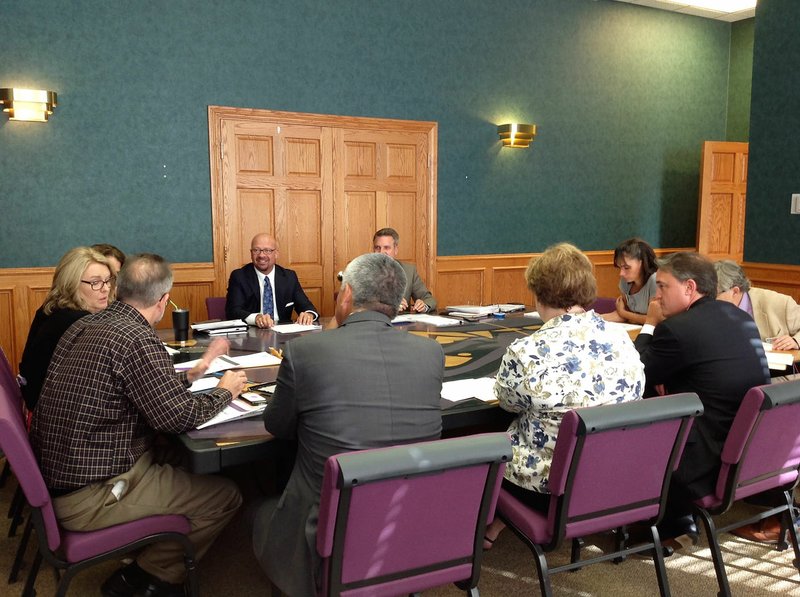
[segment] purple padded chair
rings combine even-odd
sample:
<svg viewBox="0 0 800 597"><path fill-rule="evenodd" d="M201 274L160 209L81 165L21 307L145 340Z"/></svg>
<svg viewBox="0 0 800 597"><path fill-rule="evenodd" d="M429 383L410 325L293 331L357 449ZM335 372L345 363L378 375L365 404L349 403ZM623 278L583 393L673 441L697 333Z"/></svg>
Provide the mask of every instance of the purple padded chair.
<svg viewBox="0 0 800 597"><path fill-rule="evenodd" d="M88 567L105 560L118 558L121 554L136 550L148 544L160 541L175 541L183 546L191 595L197 595L198 589L194 563L194 549L186 535L191 529L188 519L179 515L165 515L153 516L95 531L80 532L66 531L60 528L56 520L52 503L28 439L20 401L8 390L5 376L0 375L0 446L8 459L28 502L32 509L32 515L39 542L39 550L28 576L23 596L35 595L34 584L43 557L59 570L65 570L60 579L56 595L60 597L66 594L69 583L75 574Z"/></svg>
<svg viewBox="0 0 800 597"><path fill-rule="evenodd" d="M409 594L452 582L470 595L477 596L485 526L492 520L505 464L512 457L511 444L505 433L493 433L339 454L328 459L324 474L316 546L324 564L322 595L356 597Z"/></svg>
<svg viewBox="0 0 800 597"><path fill-rule="evenodd" d="M591 307L595 312L599 314L603 314L613 312L616 310L616 298L604 297L597 297Z"/></svg>
<svg viewBox="0 0 800 597"><path fill-rule="evenodd" d="M720 595L731 595L718 538L720 534L777 514L781 514L783 530L778 548L786 550L785 533L788 529L795 555L794 566L800 570L800 551L796 529L797 515L793 507L792 490L798 482L798 468L800 464L800 380L755 387L748 391L740 405L721 453L721 466L714 493L695 501L695 507L702 520L707 533L716 572ZM739 520L720 528L715 527L712 517L726 512L735 501L775 488L783 488L784 503L744 520Z"/></svg>
<svg viewBox="0 0 800 597"><path fill-rule="evenodd" d="M208 319L211 320L213 319L226 320L226 297L207 297L205 301L207 309Z"/></svg>
<svg viewBox="0 0 800 597"><path fill-rule="evenodd" d="M670 595L663 558L663 551L656 526L662 516L671 475L678 465L693 418L703 413L703 406L696 394L688 393L611 405L578 409L566 413L560 426L549 475L550 503L547 515L532 509L501 488L496 514L530 547L535 557L542 595L549 596L552 592L549 575L608 560L620 561L628 554L649 551L654 557L659 588L662 596ZM580 537L617 529L616 548L611 552L586 560L578 560ZM557 548L564 539L573 539L572 563L548 569L545 553ZM625 548L625 525L646 521L650 528L651 541Z"/></svg>

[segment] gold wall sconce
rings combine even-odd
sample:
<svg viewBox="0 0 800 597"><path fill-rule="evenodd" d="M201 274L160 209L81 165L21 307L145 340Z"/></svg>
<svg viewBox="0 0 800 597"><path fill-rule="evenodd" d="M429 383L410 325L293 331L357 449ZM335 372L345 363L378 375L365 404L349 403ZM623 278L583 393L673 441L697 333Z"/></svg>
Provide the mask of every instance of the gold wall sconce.
<svg viewBox="0 0 800 597"><path fill-rule="evenodd" d="M9 120L26 121L46 122L57 104L57 94L52 91L15 88L1 88L0 93L0 103L4 112L9 112Z"/></svg>
<svg viewBox="0 0 800 597"><path fill-rule="evenodd" d="M499 125L497 129L498 135L502 141L503 147L524 148L528 147L535 137L536 133L536 124L524 124L514 123L512 124L505 124Z"/></svg>

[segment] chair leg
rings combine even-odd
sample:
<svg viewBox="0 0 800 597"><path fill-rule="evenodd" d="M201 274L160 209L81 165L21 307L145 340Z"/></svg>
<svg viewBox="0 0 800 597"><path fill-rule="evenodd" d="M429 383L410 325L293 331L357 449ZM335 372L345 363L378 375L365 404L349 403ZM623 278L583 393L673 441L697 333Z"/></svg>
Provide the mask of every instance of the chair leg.
<svg viewBox="0 0 800 597"><path fill-rule="evenodd" d="M544 553L538 545L531 544L534 551L534 557L536 564L539 578L541 597L552 597L552 588L550 583L548 566Z"/></svg>
<svg viewBox="0 0 800 597"><path fill-rule="evenodd" d="M22 594L22 597L35 597L35 583L42 560L41 552L37 549L37 552L27 578L25 587Z"/></svg>
<svg viewBox="0 0 800 597"><path fill-rule="evenodd" d="M796 510L794 506L793 498L790 492L786 492L785 496L788 504L788 510L782 515L782 531L784 531L783 526L787 526L788 533L794 552L795 558L792 563L799 572L800 570L800 545L798 541L798 534L797 529L798 519Z"/></svg>
<svg viewBox="0 0 800 597"><path fill-rule="evenodd" d="M582 538L578 537L573 538L571 545L571 563L575 563L580 561L580 556L581 550L584 546L584 542ZM573 572L577 572L581 568L576 568L570 571Z"/></svg>
<svg viewBox="0 0 800 597"><path fill-rule="evenodd" d="M470 597L480 597L479 591L477 587L472 587L474 588L469 589L466 591L466 595Z"/></svg>
<svg viewBox="0 0 800 597"><path fill-rule="evenodd" d="M707 534L709 546L711 551L718 583L719 591L718 595L722 597L731 597L731 592L725 568L724 562L719 545L718 535L716 528L710 515L703 509L697 508L699 514Z"/></svg>
<svg viewBox="0 0 800 597"><path fill-rule="evenodd" d="M31 517L29 516L12 566L8 579L8 585L17 582L19 572L22 566L33 526Z"/></svg>
<svg viewBox="0 0 800 597"><path fill-rule="evenodd" d="M7 517L12 520L8 533L8 537L12 537L15 536L17 528L23 517L22 513L25 505L24 493L19 485L16 489L11 501Z"/></svg>
<svg viewBox="0 0 800 597"><path fill-rule="evenodd" d="M199 583L198 581L196 567L194 558L186 555L184 559L187 572L187 578L186 582L188 589L188 595L191 597L199 597Z"/></svg>
<svg viewBox="0 0 800 597"><path fill-rule="evenodd" d="M670 593L664 560L663 548L660 539L658 531L654 524L651 529L652 540L654 544L654 559L657 578L661 597L670 597Z"/></svg>
<svg viewBox="0 0 800 597"><path fill-rule="evenodd" d="M0 474L0 488L2 488L9 477L10 473L10 463L6 460L2 471Z"/></svg>
<svg viewBox="0 0 800 597"><path fill-rule="evenodd" d="M614 532L615 540L614 542L616 552L622 552L625 548L630 535L627 531L627 526L623 526L618 528ZM626 556L623 555L613 559L612 562L615 564L619 564L626 560Z"/></svg>

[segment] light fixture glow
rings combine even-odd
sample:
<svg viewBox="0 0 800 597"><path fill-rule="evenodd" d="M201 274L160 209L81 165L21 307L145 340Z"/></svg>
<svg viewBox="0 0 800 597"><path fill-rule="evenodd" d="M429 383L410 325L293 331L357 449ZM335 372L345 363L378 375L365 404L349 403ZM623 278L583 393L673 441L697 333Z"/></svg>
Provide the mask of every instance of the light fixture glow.
<svg viewBox="0 0 800 597"><path fill-rule="evenodd" d="M497 129L498 135L502 141L504 147L523 148L527 148L536 136L536 125L530 124L511 123L507 124L499 125Z"/></svg>
<svg viewBox="0 0 800 597"><path fill-rule="evenodd" d="M665 0L670 3L698 8L713 10L725 13L732 13L755 8L757 0Z"/></svg>
<svg viewBox="0 0 800 597"><path fill-rule="evenodd" d="M9 113L9 120L46 122L57 104L57 94L51 91L15 88L2 88L0 92L0 104L4 112Z"/></svg>

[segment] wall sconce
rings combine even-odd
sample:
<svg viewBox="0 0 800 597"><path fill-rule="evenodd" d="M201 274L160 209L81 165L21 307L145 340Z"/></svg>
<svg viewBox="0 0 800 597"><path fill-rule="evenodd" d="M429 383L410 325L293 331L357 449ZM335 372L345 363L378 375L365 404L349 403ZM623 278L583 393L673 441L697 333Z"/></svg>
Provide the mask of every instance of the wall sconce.
<svg viewBox="0 0 800 597"><path fill-rule="evenodd" d="M502 141L503 147L524 148L528 147L535 137L536 133L536 124L522 124L515 123L499 125L497 129L498 135Z"/></svg>
<svg viewBox="0 0 800 597"><path fill-rule="evenodd" d="M2 88L0 92L0 103L4 112L9 112L9 120L46 122L57 104L57 94L51 91L14 88Z"/></svg>

